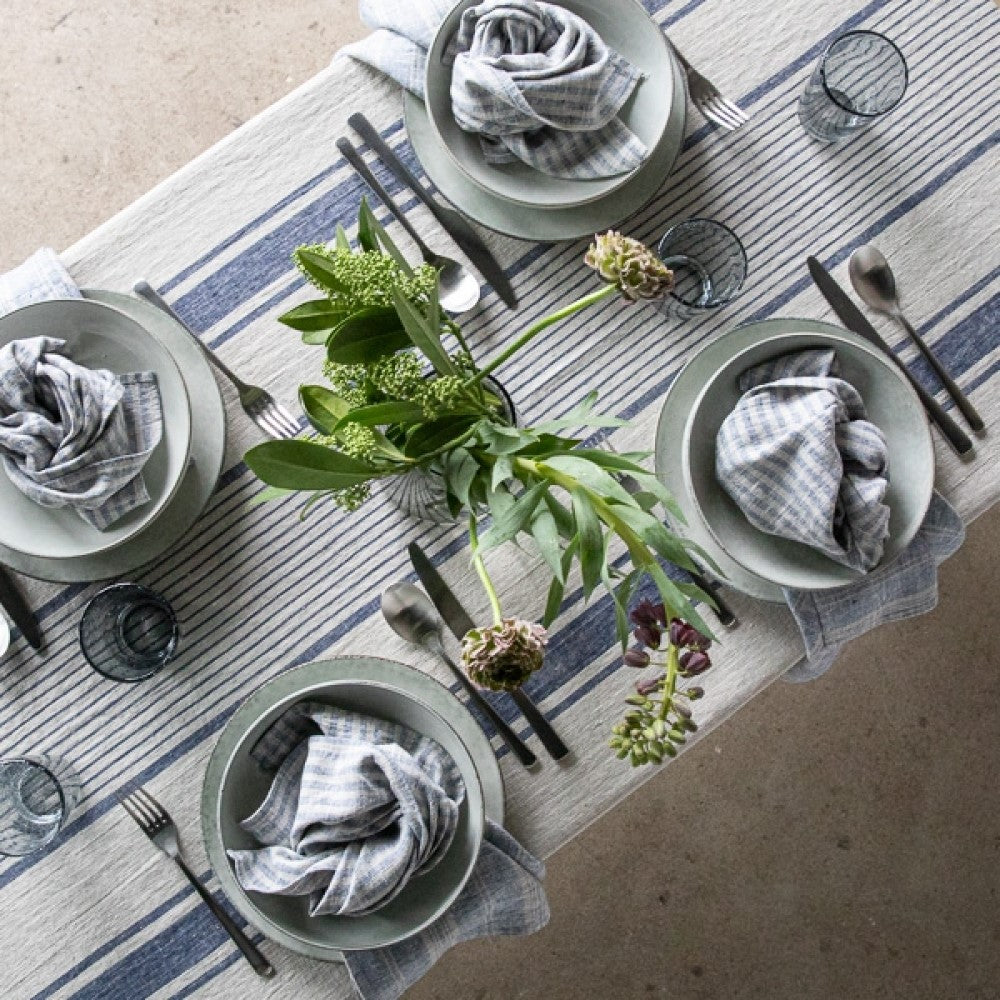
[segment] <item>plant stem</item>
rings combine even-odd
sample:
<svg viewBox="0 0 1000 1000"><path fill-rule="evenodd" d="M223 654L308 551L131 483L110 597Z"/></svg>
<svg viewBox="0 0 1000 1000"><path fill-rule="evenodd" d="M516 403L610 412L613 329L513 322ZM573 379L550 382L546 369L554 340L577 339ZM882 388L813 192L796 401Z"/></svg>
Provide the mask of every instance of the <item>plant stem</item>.
<svg viewBox="0 0 1000 1000"><path fill-rule="evenodd" d="M673 701L679 664L679 656L677 647L670 643L666 667L666 674L662 699L658 715L661 720L665 720Z"/></svg>
<svg viewBox="0 0 1000 1000"><path fill-rule="evenodd" d="M473 556L473 564L488 595L494 619L494 625L502 625L502 611L496 591L487 570L479 549L477 527L475 515L470 513L469 518L469 535Z"/></svg>
<svg viewBox="0 0 1000 1000"><path fill-rule="evenodd" d="M473 377L468 384L477 384L493 372L545 329L583 309L616 293L618 289L614 284L606 284L601 288L541 319L531 326Z"/></svg>

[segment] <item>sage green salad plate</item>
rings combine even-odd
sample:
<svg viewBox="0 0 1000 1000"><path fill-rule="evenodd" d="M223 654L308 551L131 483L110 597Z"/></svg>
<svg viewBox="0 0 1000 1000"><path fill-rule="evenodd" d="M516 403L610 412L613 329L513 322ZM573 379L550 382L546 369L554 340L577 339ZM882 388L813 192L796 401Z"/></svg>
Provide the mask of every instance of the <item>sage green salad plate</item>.
<svg viewBox="0 0 1000 1000"><path fill-rule="evenodd" d="M507 164L489 164L484 157L478 136L462 130L454 119L451 100L452 62L447 53L465 11L477 4L479 0L461 0L441 23L429 50L425 81L425 100L429 123L439 145L459 172L485 191L507 201L529 207L548 209L577 207L604 197L624 186L638 169L612 177L592 179L567 179L545 174L520 161ZM587 22L608 46L642 71L644 75L618 116L652 153L668 128L676 83L670 46L664 33L637 0L618 0L610 4L603 0L560 0L559 6Z"/></svg>
<svg viewBox="0 0 1000 1000"><path fill-rule="evenodd" d="M66 353L72 361L89 369L106 369L117 375L149 370L156 374L163 417L162 437L141 472L151 499L102 531L92 526L70 507L45 507L33 501L18 490L5 473L0 472L0 546L37 558L55 560L94 555L117 547L156 521L177 492L189 461L192 437L191 410L187 388L175 360L165 346L125 312L104 303L79 298L43 300L0 317L0 348L18 340L45 336L66 341Z"/></svg>
<svg viewBox="0 0 1000 1000"><path fill-rule="evenodd" d="M217 484L225 456L226 420L222 397L212 372L200 348L176 322L158 309L132 296L115 292L84 289L83 296L86 301L112 308L133 320L170 355L181 374L190 403L193 430L190 436L190 456L174 494L154 520L120 544L100 551L65 557L41 557L0 543L0 563L28 576L59 583L91 582L126 575L161 556L178 543L204 510Z"/></svg>
<svg viewBox="0 0 1000 1000"><path fill-rule="evenodd" d="M342 961L344 951L384 946L417 934L449 909L470 875L480 852L486 817L502 824L505 797L500 772L491 744L470 713L447 688L415 668L381 658L344 656L297 667L267 682L244 703L226 723L209 760L202 793L201 819L209 860L227 896L239 912L270 939L308 957L329 961ZM313 699L405 725L437 741L452 757L465 779L466 793L455 838L438 865L417 876L386 907L366 916L309 916L306 898L278 896L245 891L237 880L226 849L258 846L238 824L255 810L264 797L274 775L261 771L248 755L261 735L294 704Z"/></svg>
<svg viewBox="0 0 1000 1000"><path fill-rule="evenodd" d="M888 485L884 500L890 511L889 531L881 563L889 563L910 544L924 518L932 495L935 467L929 427L919 398L891 360L876 349L839 331L785 333L760 337L754 344L735 353L709 378L691 408L682 443L681 464L687 490L703 522L720 549L747 570L779 586L796 590L830 589L856 582L864 574L837 562L806 544L764 533L751 524L715 478L716 437L721 426L742 395L736 380L746 369L776 358L814 348L834 348L839 362L839 376L856 388L864 401L868 418L885 436L888 455Z"/></svg>

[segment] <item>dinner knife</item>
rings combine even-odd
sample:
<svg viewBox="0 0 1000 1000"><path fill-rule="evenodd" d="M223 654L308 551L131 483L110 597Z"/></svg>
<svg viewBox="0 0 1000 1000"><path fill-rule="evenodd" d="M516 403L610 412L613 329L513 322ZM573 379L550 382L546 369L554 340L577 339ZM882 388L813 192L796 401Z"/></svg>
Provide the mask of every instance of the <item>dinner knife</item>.
<svg viewBox="0 0 1000 1000"><path fill-rule="evenodd" d="M448 628L460 642L468 632L475 627L472 619L418 543L412 542L408 548L410 558L418 577ZM568 754L569 750L527 693L518 688L510 692L519 709L540 739L546 750L553 759L560 760Z"/></svg>
<svg viewBox="0 0 1000 1000"><path fill-rule="evenodd" d="M378 156L393 175L403 184L409 187L461 249L484 278L490 283L501 299L509 308L516 309L518 304L517 296L504 270L472 226L460 213L451 208L443 206L429 194L422 184L383 139L368 119L362 113L354 113L348 119L348 123Z"/></svg>
<svg viewBox="0 0 1000 1000"><path fill-rule="evenodd" d="M35 616L26 603L11 577L4 568L0 566L0 604L6 611L14 623L19 629L27 642L36 650L40 650L43 643L42 636Z"/></svg>
<svg viewBox="0 0 1000 1000"><path fill-rule="evenodd" d="M813 280L842 323L849 329L879 348L894 361L916 392L929 416L954 449L962 456L973 450L973 442L935 399L910 372L906 366L878 333L836 281L815 257L809 256L807 260L808 269Z"/></svg>

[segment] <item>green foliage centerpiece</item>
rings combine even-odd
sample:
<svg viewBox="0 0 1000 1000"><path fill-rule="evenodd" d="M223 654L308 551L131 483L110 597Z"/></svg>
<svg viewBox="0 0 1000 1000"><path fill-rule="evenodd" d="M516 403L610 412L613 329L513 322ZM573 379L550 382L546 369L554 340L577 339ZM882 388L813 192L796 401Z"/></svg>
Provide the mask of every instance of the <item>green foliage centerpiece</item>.
<svg viewBox="0 0 1000 1000"><path fill-rule="evenodd" d="M571 568L578 565L585 596L603 584L615 602L618 637L624 645L629 634L628 600L640 577L651 578L672 618L682 618L707 631L690 600L706 596L690 585L676 583L664 570L661 559L691 569L688 544L666 528L662 512L682 518L670 494L641 463L648 453L621 453L588 447L568 431L622 426L623 421L595 413L596 393L589 394L567 415L529 427L514 427L488 377L549 326L617 293L626 302L662 297L673 287L673 273L641 243L613 232L596 237L584 260L603 278L603 286L531 325L488 363L478 366L458 325L440 310L436 273L428 265L412 268L362 201L356 249L339 226L334 244L300 247L294 255L297 266L322 295L287 312L281 322L301 332L304 342L324 346L326 385L303 385L300 400L317 436L309 440L268 441L247 452L246 463L275 492L307 491L309 505L324 497L351 511L367 501L372 483L425 469L441 478L451 514L467 519L473 562L488 595L494 615L493 625L471 631L462 647L467 668L478 684L500 688L516 687L541 664L546 627L558 613ZM552 574L541 626L504 617L482 554L520 536L530 536ZM614 541L622 542L632 565L622 572L613 566Z"/></svg>

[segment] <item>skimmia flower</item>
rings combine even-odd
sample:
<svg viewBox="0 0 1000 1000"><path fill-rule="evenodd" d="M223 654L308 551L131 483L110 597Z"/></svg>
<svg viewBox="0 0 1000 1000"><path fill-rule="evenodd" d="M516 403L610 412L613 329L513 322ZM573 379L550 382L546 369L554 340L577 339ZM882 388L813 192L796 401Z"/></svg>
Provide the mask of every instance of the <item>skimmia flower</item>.
<svg viewBox="0 0 1000 1000"><path fill-rule="evenodd" d="M640 242L610 229L606 234L596 236L585 256L585 263L596 270L605 281L617 287L627 301L658 299L666 295L674 286L674 274L650 249Z"/></svg>
<svg viewBox="0 0 1000 1000"><path fill-rule="evenodd" d="M511 690L521 686L543 664L547 635L546 629L539 624L519 619L505 618L498 624L474 629L467 633L462 642L462 660L468 675L476 685L498 691Z"/></svg>

